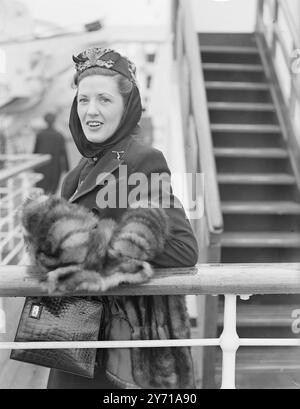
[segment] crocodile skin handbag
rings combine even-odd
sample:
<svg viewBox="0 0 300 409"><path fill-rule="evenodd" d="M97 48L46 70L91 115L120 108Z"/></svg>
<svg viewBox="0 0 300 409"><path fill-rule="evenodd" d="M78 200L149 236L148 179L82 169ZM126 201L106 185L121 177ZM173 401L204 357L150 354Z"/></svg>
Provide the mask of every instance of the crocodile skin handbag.
<svg viewBox="0 0 300 409"><path fill-rule="evenodd" d="M68 341L97 341L100 328L104 319L104 308L103 304L99 299L78 297L72 297L54 298L44 297L38 298L28 297L26 299L15 338L15 342ZM50 349L12 350L10 358L19 361L51 368L57 369L77 375L92 378L94 377L94 369L97 349L81 349Z"/></svg>

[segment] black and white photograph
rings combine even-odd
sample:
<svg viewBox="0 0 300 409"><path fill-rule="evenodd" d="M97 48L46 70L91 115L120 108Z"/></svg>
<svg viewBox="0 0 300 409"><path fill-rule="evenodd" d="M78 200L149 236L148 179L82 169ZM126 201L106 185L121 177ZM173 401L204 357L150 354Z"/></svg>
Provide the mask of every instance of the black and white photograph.
<svg viewBox="0 0 300 409"><path fill-rule="evenodd" d="M0 0L0 390L98 389L97 404L137 406L158 405L200 405L202 389L300 389L300 0Z"/></svg>

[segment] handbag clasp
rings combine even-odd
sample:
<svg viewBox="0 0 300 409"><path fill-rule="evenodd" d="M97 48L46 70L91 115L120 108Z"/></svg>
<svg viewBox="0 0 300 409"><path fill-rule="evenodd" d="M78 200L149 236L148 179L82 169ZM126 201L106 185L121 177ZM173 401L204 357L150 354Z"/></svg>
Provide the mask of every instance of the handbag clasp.
<svg viewBox="0 0 300 409"><path fill-rule="evenodd" d="M32 304L30 310L29 317L35 319L40 319L40 318L42 311L42 305L38 304Z"/></svg>

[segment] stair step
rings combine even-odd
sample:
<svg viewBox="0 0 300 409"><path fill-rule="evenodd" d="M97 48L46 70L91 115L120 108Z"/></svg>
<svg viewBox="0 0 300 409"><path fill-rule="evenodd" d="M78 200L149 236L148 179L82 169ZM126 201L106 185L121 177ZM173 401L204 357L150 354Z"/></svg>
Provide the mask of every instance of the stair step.
<svg viewBox="0 0 300 409"><path fill-rule="evenodd" d="M286 372L291 371L300 371L300 360L299 347L263 347L258 347L256 348L246 348L248 349L241 348L237 357L237 370L258 372L263 371L265 372L274 371Z"/></svg>
<svg viewBox="0 0 300 409"><path fill-rule="evenodd" d="M228 71L230 70L221 70L205 69L203 70L205 81L231 82L259 83L267 83L267 77L265 71L248 71L244 70L240 71L236 70ZM206 64L208 63L203 63Z"/></svg>
<svg viewBox="0 0 300 409"><path fill-rule="evenodd" d="M275 173L269 174L251 174L247 173L243 174L228 173L218 174L218 182L222 184L264 184L271 185L269 184L276 185L292 185L296 183L296 180L294 176L289 174L273 174Z"/></svg>
<svg viewBox="0 0 300 409"><path fill-rule="evenodd" d="M216 157L225 157L250 158L288 158L288 153L285 149L277 148L215 148L214 151Z"/></svg>
<svg viewBox="0 0 300 409"><path fill-rule="evenodd" d="M284 248L282 247L295 248L300 248L300 233L278 232L248 232L244 233L236 232L227 232L222 234L221 241L222 246L227 247L277 247Z"/></svg>
<svg viewBox="0 0 300 409"><path fill-rule="evenodd" d="M264 371L255 372L239 371L236 375L236 389L249 390L273 390L277 389L282 390L295 390L299 389L300 385L300 376L298 371L290 371L286 372L283 368L278 368L277 370L270 372L265 373ZM221 386L221 372L218 371L218 373L215 378L216 380L216 386L215 386L218 390Z"/></svg>
<svg viewBox="0 0 300 409"><path fill-rule="evenodd" d="M267 389L271 390L278 389L300 389L300 374L299 347L281 347L276 348L272 347L254 347L250 348L241 348L237 351L236 370L236 389ZM221 382L222 355L220 350L217 350L216 375L217 388L221 386Z"/></svg>
<svg viewBox="0 0 300 409"><path fill-rule="evenodd" d="M298 305L263 305L252 305L242 304L237 306L237 326L240 327L291 327L295 319L292 316L292 311L296 310L300 310L300 306ZM219 313L218 322L221 327L223 324L223 313Z"/></svg>
<svg viewBox="0 0 300 409"><path fill-rule="evenodd" d="M229 202L222 202L222 212L225 214L264 214L268 215L271 214L282 215L291 214L296 215L300 215L300 204L295 202L284 201L272 202L273 201L267 202L241 202L235 201Z"/></svg>
<svg viewBox="0 0 300 409"><path fill-rule="evenodd" d="M281 132L281 129L279 125L261 124L235 124L220 123L216 124L211 124L211 130L214 132L244 132L269 133L277 133Z"/></svg>
<svg viewBox="0 0 300 409"><path fill-rule="evenodd" d="M278 117L275 111L248 110L228 110L210 109L209 112L210 124L236 124L243 125L241 124L249 125L247 124L264 125L279 125Z"/></svg>
<svg viewBox="0 0 300 409"><path fill-rule="evenodd" d="M210 53L230 53L247 54L258 54L258 49L255 47L232 46L227 46L211 45L204 45L200 47L201 52Z"/></svg>
<svg viewBox="0 0 300 409"><path fill-rule="evenodd" d="M246 82L224 81L206 81L205 84L206 89L216 89L237 90L269 90L270 88L269 84L267 83L253 82Z"/></svg>
<svg viewBox="0 0 300 409"><path fill-rule="evenodd" d="M251 179L248 174L243 177L235 177L225 178L224 183L219 183L220 196L222 201L233 201L231 200L252 202L263 201L299 201L299 194L296 183L291 183L292 181L288 180L289 184L285 181L280 180L280 174L275 174L279 176L272 175L272 177L267 179L263 178L264 179L259 178L258 181L262 183L257 183L257 179L255 174L250 175Z"/></svg>
<svg viewBox="0 0 300 409"><path fill-rule="evenodd" d="M248 208L249 213L223 213L224 232L236 232L242 233L253 232L272 232L276 233L281 232L300 233L300 214L288 213L283 214L273 213L259 213L259 209L255 208L255 204L252 209Z"/></svg>
<svg viewBox="0 0 300 409"><path fill-rule="evenodd" d="M299 375L300 367L300 360L299 347L241 347L238 351L236 365L237 372L253 372L257 373L262 372L275 372L278 374L282 374L296 371ZM221 371L221 365L217 363L217 372ZM218 356L218 361L221 362L221 354L219 351Z"/></svg>
<svg viewBox="0 0 300 409"><path fill-rule="evenodd" d="M275 157L273 158L266 158L262 156L255 157L253 156L216 156L216 161L217 173L222 175L225 174L238 174L257 175L268 174L266 175L274 174L278 175L287 174L287 175L292 174L291 166L288 158Z"/></svg>
<svg viewBox="0 0 300 409"><path fill-rule="evenodd" d="M251 47L256 46L256 35L253 33L236 33L220 32L216 33L206 32L198 33L198 37L200 44L204 46L209 45L228 46L226 45L233 46L237 46L241 47L242 46Z"/></svg>
<svg viewBox="0 0 300 409"><path fill-rule="evenodd" d="M260 55L256 47L231 47L209 46L199 47L202 63L215 63L231 64L256 65L262 66L262 61Z"/></svg>
<svg viewBox="0 0 300 409"><path fill-rule="evenodd" d="M274 112L275 108L273 104L271 103L245 103L241 102L237 103L233 102L210 102L208 103L208 107L209 109L218 110L224 110L251 111L270 111Z"/></svg>
<svg viewBox="0 0 300 409"><path fill-rule="evenodd" d="M264 102L268 103L272 102L270 90L269 89L265 90L250 89L244 90L246 89L233 89L227 90L229 89L208 88L206 90L207 98L208 102L213 102L215 101L243 103L243 102L260 103Z"/></svg>
<svg viewBox="0 0 300 409"><path fill-rule="evenodd" d="M258 134L260 133L234 132L216 132L212 134L213 139L213 143L216 148L251 148L263 148L261 149L270 148L281 148L282 144L282 141L280 133L276 133L274 134L270 133L266 133Z"/></svg>
<svg viewBox="0 0 300 409"><path fill-rule="evenodd" d="M204 70L225 71L230 71L230 72L235 71L242 72L240 71L253 72L264 72L264 69L262 65L258 64L241 64L221 63L203 63L202 65Z"/></svg>
<svg viewBox="0 0 300 409"><path fill-rule="evenodd" d="M293 263L291 262L300 263L300 255L299 248L295 247L291 248L279 247L240 247L237 252L237 247L222 247L222 263Z"/></svg>

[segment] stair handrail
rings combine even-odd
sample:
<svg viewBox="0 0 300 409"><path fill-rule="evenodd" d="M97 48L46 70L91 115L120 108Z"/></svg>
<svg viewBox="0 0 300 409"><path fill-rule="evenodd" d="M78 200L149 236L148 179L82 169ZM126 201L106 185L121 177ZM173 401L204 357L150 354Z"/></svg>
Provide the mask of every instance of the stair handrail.
<svg viewBox="0 0 300 409"><path fill-rule="evenodd" d="M284 16L291 35L293 40L293 44L295 48L300 48L300 32L296 26L295 21L287 4L286 0L273 0L275 1L267 0L259 0L258 5L258 21L260 17L262 17L265 4L269 7L269 10L273 16L272 23L274 28L278 22L277 21L279 10L281 10Z"/></svg>
<svg viewBox="0 0 300 409"><path fill-rule="evenodd" d="M210 237L210 241L216 243L220 241L220 235L223 230L223 220L217 180L217 174L214 155L207 102L204 76L197 33L196 29L193 23L194 19L191 5L189 0L177 0L177 17L176 36L182 39L176 41L177 45L176 55L179 66L183 63L183 58L187 58L189 73L189 88L191 109L195 123L195 127L197 132L198 148L198 156L200 164L200 171L204 173L205 181L205 212L207 219L207 224ZM184 129L185 132L189 131Z"/></svg>
<svg viewBox="0 0 300 409"><path fill-rule="evenodd" d="M257 12L257 24L256 31L259 33L258 42L264 55L268 73L271 78L273 98L276 103L283 135L286 142L290 154L291 162L296 178L298 187L300 190L300 141L298 136L300 131L300 122L299 118L300 110L300 33L296 26L295 21L286 1L278 0L259 0ZM282 24L283 22L286 35L283 34L283 29ZM281 64L281 56L282 56L285 66Z"/></svg>
<svg viewBox="0 0 300 409"><path fill-rule="evenodd" d="M287 104L292 116L295 114L295 107L296 103L300 103L300 72L293 72L293 57L295 60L295 64L300 71L300 33L286 1L280 0L276 0L272 2L269 0L259 0L257 12L257 31L263 33L266 39L268 38L267 29L271 28L271 40L272 44L268 44L271 50L272 57L275 61L276 44L279 43L285 60L286 65L290 74L290 97ZM278 17L281 10L292 41L292 53L296 51L296 55L291 55L291 52L286 45L278 21ZM271 27L266 27L264 23L264 14L265 6L267 6L272 17Z"/></svg>
<svg viewBox="0 0 300 409"><path fill-rule="evenodd" d="M295 21L291 12L287 5L287 1L280 0L276 0L276 1L281 9L285 16L286 21L293 39L294 47L298 49L300 49L300 32L297 27L295 23Z"/></svg>

